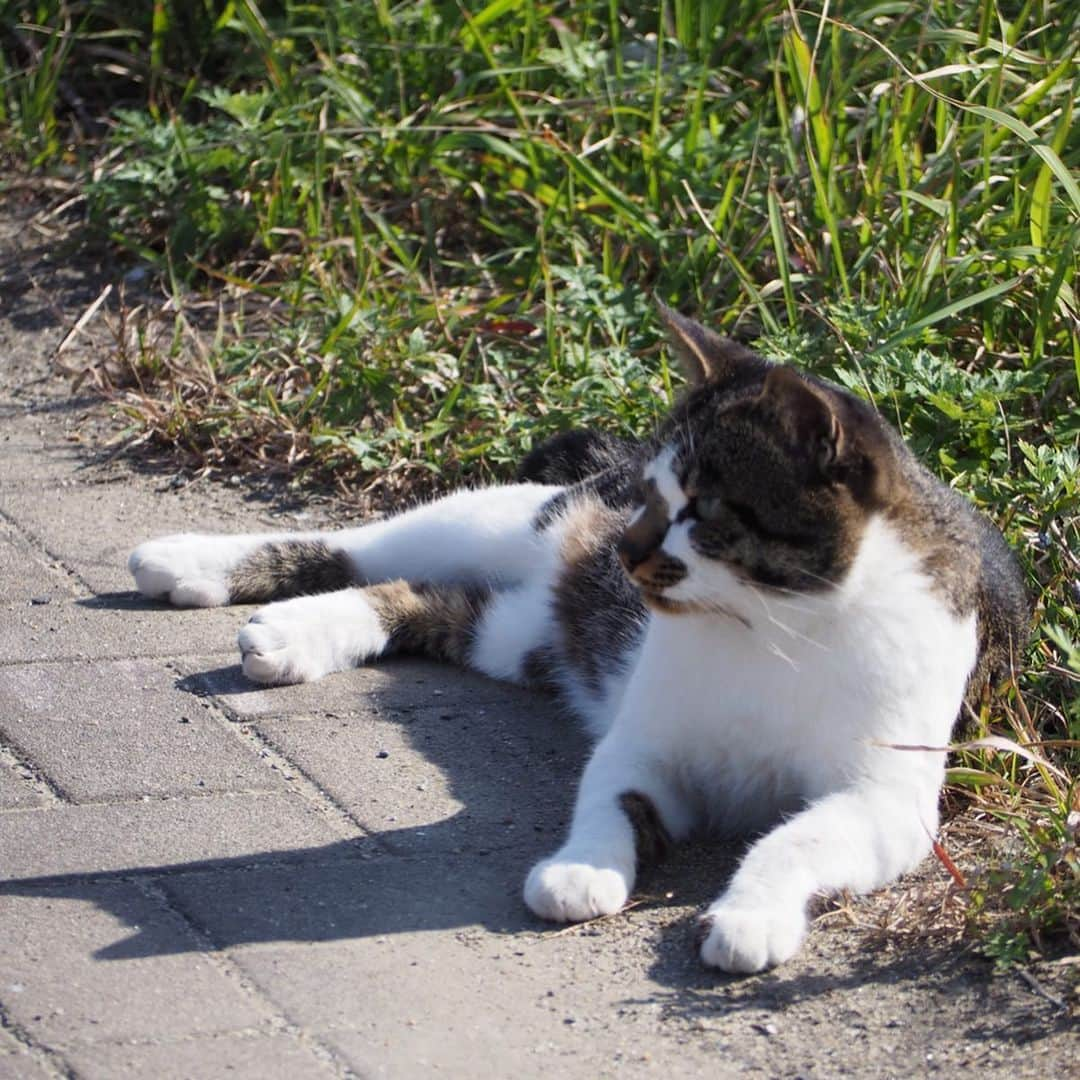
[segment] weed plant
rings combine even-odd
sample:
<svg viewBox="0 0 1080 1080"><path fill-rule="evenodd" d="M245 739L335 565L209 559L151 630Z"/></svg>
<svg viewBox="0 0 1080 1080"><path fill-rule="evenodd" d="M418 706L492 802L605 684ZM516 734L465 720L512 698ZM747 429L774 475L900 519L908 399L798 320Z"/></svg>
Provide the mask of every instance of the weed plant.
<svg viewBox="0 0 1080 1080"><path fill-rule="evenodd" d="M0 0L0 123L7 153L27 167L76 170L87 225L140 271L151 266L171 295L168 334L125 314L112 367L99 368L140 435L169 443L206 470L252 468L339 477L386 504L440 487L507 476L526 450L551 432L582 423L625 433L647 431L678 389L649 303L652 295L871 398L936 472L994 516L1020 553L1039 601L1028 676L972 721L979 734L995 722L1038 759L979 748L960 755L952 778L977 793L980 811L1020 821L1023 855L990 890L1017 899L1015 918L993 923L996 955L1016 956L1041 934L1080 926L1076 769L1080 742L1080 351L1075 290L1080 242L1080 148L1072 118L1080 93L1080 8L1071 0L928 0L927 4L778 0L404 1L168 0L152 5ZM217 323L198 322L203 296L217 297Z"/></svg>

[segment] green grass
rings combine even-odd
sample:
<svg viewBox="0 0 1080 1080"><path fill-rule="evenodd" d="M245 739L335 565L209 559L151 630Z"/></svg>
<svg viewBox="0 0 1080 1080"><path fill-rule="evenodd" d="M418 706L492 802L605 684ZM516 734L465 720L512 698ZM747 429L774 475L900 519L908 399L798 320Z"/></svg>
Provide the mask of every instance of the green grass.
<svg viewBox="0 0 1080 1080"><path fill-rule="evenodd" d="M633 4L426 0L394 4L166 0L121 17L113 3L0 3L0 122L6 153L29 168L74 170L81 178L87 232L164 280L181 315L155 321L126 312L115 356L97 372L130 418L133 434L167 443L203 470L279 470L306 482L334 478L388 505L413 493L504 476L538 438L576 423L629 432L649 429L677 389L648 299L653 295L871 397L931 466L999 521L1022 557L1039 600L1030 666L1017 693L996 700L974 726L1004 725L1019 743L1043 742L1063 781L1007 755L962 754L953 775L990 813L1019 817L1030 853L1017 875L1050 858L1055 901L1040 907L1035 929L995 930L1023 941L1053 925L1077 933L1080 888L1069 811L1076 807L1080 730L1080 350L1075 290L1080 242L1080 144L1072 117L1080 92L1080 8L1069 0L838 4L713 0ZM203 295L220 299L217 322L200 319Z"/></svg>

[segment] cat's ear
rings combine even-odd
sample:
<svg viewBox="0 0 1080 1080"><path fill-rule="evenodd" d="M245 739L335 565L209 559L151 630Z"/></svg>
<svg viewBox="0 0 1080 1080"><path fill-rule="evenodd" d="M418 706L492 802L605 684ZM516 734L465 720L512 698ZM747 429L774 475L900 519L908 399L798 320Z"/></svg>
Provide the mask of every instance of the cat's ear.
<svg viewBox="0 0 1080 1080"><path fill-rule="evenodd" d="M656 309L690 385L696 387L708 382L725 382L742 370L760 370L766 363L748 348L728 338L722 337L693 320L680 314L656 299Z"/></svg>
<svg viewBox="0 0 1080 1080"><path fill-rule="evenodd" d="M845 434L837 410L826 394L804 379L791 367L775 366L767 373L759 400L768 406L790 438L794 447L806 455L821 474L827 474L845 451Z"/></svg>

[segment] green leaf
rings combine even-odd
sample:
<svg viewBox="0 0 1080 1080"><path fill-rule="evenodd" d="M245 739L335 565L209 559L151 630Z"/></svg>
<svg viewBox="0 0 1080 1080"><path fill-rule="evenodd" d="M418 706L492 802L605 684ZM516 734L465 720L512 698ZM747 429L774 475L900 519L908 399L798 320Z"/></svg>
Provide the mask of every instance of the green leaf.
<svg viewBox="0 0 1080 1080"><path fill-rule="evenodd" d="M889 351L901 343L919 335L924 330L940 322L951 318L963 310L996 298L1014 289L1024 280L1022 276L1016 276L1006 281L998 283L979 292L952 302L909 325L891 336L872 350L875 355Z"/></svg>
<svg viewBox="0 0 1080 1080"><path fill-rule="evenodd" d="M1052 147L1041 141L1037 133L1022 121L999 110L983 106L961 104L963 109L990 120L1007 128L1017 135L1042 159L1062 185L1069 197L1075 210L1080 214L1080 186Z"/></svg>

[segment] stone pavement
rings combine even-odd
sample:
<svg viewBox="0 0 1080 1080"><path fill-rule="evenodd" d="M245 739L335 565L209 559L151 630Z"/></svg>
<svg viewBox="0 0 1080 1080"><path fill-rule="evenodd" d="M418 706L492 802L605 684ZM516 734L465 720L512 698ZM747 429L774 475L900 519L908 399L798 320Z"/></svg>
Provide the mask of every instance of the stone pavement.
<svg viewBox="0 0 1080 1080"><path fill-rule="evenodd" d="M918 1075L970 1066L984 1074L1065 1075L1076 1046L1065 1016L1016 978L992 979L986 966L955 951L904 946L852 929L836 911L818 924L802 957L778 972L737 980L700 969L694 951L694 914L720 889L735 853L714 844L693 845L645 878L636 905L616 918L556 931L533 919L520 900L520 885L531 862L558 844L586 748L574 725L537 697L429 663L394 662L283 690L256 688L238 672L234 639L247 609L177 611L138 598L125 569L126 554L139 540L173 531L311 527L319 512L262 499L240 486L178 484L103 455L104 409L49 373L52 350L101 284L100 268L73 269L27 243L25 221L0 229L0 1077L602 1077Z"/></svg>

